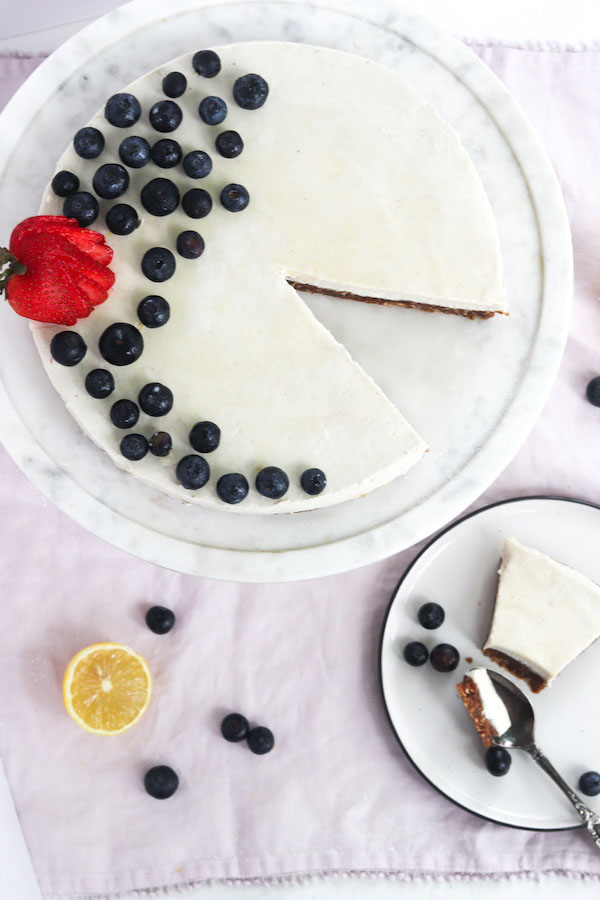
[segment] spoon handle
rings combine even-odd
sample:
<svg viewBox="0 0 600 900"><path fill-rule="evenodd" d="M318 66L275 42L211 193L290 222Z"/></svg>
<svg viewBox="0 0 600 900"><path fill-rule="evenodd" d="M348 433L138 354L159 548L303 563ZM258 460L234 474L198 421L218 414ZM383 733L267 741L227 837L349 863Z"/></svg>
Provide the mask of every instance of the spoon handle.
<svg viewBox="0 0 600 900"><path fill-rule="evenodd" d="M596 845L600 850L600 834L598 827L600 824L600 816L584 803L561 776L543 753L536 745L532 743L524 748L537 763L563 792L577 811Z"/></svg>

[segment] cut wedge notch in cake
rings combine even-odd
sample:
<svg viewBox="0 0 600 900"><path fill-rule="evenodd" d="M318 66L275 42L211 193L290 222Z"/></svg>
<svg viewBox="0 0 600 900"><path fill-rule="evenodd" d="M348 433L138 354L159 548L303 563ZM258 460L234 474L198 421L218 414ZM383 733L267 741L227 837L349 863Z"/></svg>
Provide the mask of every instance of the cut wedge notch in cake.
<svg viewBox="0 0 600 900"><path fill-rule="evenodd" d="M495 738L505 733L509 728L511 724L510 718L504 705L498 695L486 669L481 667L474 667L466 672L462 682L456 686L460 697L482 741L487 748L493 746Z"/></svg>
<svg viewBox="0 0 600 900"><path fill-rule="evenodd" d="M522 544L512 537L504 542L494 611L490 630L482 652L499 665L527 682L533 692L537 693L547 686L563 669L600 636L600 587L581 573L528 546Z"/></svg>

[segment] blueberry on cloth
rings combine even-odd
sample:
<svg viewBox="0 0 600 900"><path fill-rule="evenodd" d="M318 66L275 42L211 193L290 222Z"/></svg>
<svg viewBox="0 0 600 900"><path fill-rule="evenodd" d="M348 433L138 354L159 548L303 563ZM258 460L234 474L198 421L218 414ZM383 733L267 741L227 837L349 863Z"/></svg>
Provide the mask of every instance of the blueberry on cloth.
<svg viewBox="0 0 600 900"><path fill-rule="evenodd" d="M118 235L127 235L133 232L140 224L140 220L136 210L132 206L122 203L114 206L106 213L106 222L107 226L112 233Z"/></svg>
<svg viewBox="0 0 600 900"><path fill-rule="evenodd" d="M73 142L75 151L81 158L88 159L92 159L98 157L104 148L105 142L103 134L97 129L89 125L78 130L74 137Z"/></svg>
<svg viewBox="0 0 600 900"><path fill-rule="evenodd" d="M249 485L245 476L239 473L229 473L220 477L217 483L216 490L220 499L229 504L233 505L243 501L249 493Z"/></svg>
<svg viewBox="0 0 600 900"><path fill-rule="evenodd" d="M133 461L137 461L145 457L148 451L148 442L143 435L133 433L124 436L120 443L120 450L122 455L129 460Z"/></svg>
<svg viewBox="0 0 600 900"><path fill-rule="evenodd" d="M424 665L428 658L428 651L423 643L416 641L409 642L404 648L403 654L405 660L410 666L417 667Z"/></svg>
<svg viewBox="0 0 600 900"><path fill-rule="evenodd" d="M273 733L267 728L263 726L257 726L249 731L247 737L247 742L249 747L252 752L258 755L262 755L270 752L273 748L275 743Z"/></svg>
<svg viewBox="0 0 600 900"><path fill-rule="evenodd" d="M254 110L262 106L265 102L269 92L269 88L266 80L259 75L252 73L236 78L233 89L233 95L237 104L244 109L250 110Z"/></svg>
<svg viewBox="0 0 600 900"><path fill-rule="evenodd" d="M129 93L121 92L111 96L106 103L104 113L106 118L112 126L123 128L132 126L139 120L141 113L141 106L136 97Z"/></svg>
<svg viewBox="0 0 600 900"><path fill-rule="evenodd" d="M212 50L202 50L196 52L192 59L192 64L193 68L197 74L207 78L215 77L220 71L221 67L220 59L216 52Z"/></svg>
<svg viewBox="0 0 600 900"><path fill-rule="evenodd" d="M197 452L202 453L212 452L218 448L220 441L221 433L219 428L215 423L208 421L202 421L196 423L192 428L189 434L189 440L191 445Z"/></svg>
<svg viewBox="0 0 600 900"><path fill-rule="evenodd" d="M208 96L203 99L199 105L198 110L201 119L208 125L217 125L222 123L226 117L227 113L227 106L225 102L222 98L215 96Z"/></svg>
<svg viewBox="0 0 600 900"><path fill-rule="evenodd" d="M185 489L194 490L201 488L206 484L210 476L210 468L207 462L200 456L192 454L182 457L177 464L176 471L176 475L178 480Z"/></svg>
<svg viewBox="0 0 600 900"><path fill-rule="evenodd" d="M149 629L153 632L160 635L168 633L173 627L175 623L175 615L172 610L162 606L157 605L148 609L145 618L146 623Z"/></svg>
<svg viewBox="0 0 600 900"><path fill-rule="evenodd" d="M232 183L225 186L220 193L220 201L224 208L232 212L242 211L249 205L249 194L246 188L239 184Z"/></svg>
<svg viewBox="0 0 600 900"><path fill-rule="evenodd" d="M51 341L50 348L51 355L55 361L61 365L68 367L74 366L81 362L85 355L87 350L87 345L81 336L76 331L65 330L54 335Z"/></svg>
<svg viewBox="0 0 600 900"><path fill-rule="evenodd" d="M170 317L170 308L169 304L162 296L156 295L148 295L141 300L137 308L137 314L139 319L142 324L149 328L155 328L160 327L167 323Z"/></svg>
<svg viewBox="0 0 600 900"><path fill-rule="evenodd" d="M138 400L141 409L148 415L155 417L166 415L172 409L173 403L173 395L170 389L161 383L153 382L143 386L139 393Z"/></svg>
<svg viewBox="0 0 600 900"><path fill-rule="evenodd" d="M309 468L302 473L300 480L301 487L308 495L317 495L321 493L326 486L327 480L324 472L317 468Z"/></svg>
<svg viewBox="0 0 600 900"><path fill-rule="evenodd" d="M113 323L105 329L99 340L99 349L101 354L106 361L114 365L121 366L128 365L136 361L142 354L144 345L142 335L136 327L127 323Z"/></svg>
<svg viewBox="0 0 600 900"><path fill-rule="evenodd" d="M221 721L221 734L228 742L239 742L243 740L247 737L249 729L249 724L247 719L242 714L236 713L230 713Z"/></svg>
<svg viewBox="0 0 600 900"><path fill-rule="evenodd" d="M139 418L139 408L134 402L128 399L121 399L113 403L110 412L110 417L112 422L117 428L128 429L136 425Z"/></svg>
<svg viewBox="0 0 600 900"><path fill-rule="evenodd" d="M177 775L173 769L165 765L160 765L151 768L145 773L144 782L145 789L149 795L157 799L169 799L176 791L179 784L179 780Z"/></svg>
<svg viewBox="0 0 600 900"><path fill-rule="evenodd" d="M56 195L64 198L78 191L80 183L78 177L73 173L67 170L60 170L53 178L51 184L52 190Z"/></svg>
<svg viewBox="0 0 600 900"><path fill-rule="evenodd" d="M98 216L99 210L99 205L97 199L89 192L83 191L81 192L76 192L66 197L63 204L63 215L69 218L75 218L81 227L86 227L92 224Z"/></svg>
<svg viewBox="0 0 600 900"><path fill-rule="evenodd" d="M600 406L600 376L597 376L590 381L587 386L586 393L587 398L590 403L596 406Z"/></svg>
<svg viewBox="0 0 600 900"><path fill-rule="evenodd" d="M167 74L162 81L162 89L166 96L170 98L175 98L179 97L185 92L187 85L187 80L184 74L178 71L174 71Z"/></svg>
<svg viewBox="0 0 600 900"><path fill-rule="evenodd" d="M174 255L169 249L161 247L154 247L146 251L142 259L141 266L143 274L150 280L154 282L163 282L171 278L175 271L176 267L176 263Z"/></svg>
<svg viewBox="0 0 600 900"><path fill-rule="evenodd" d="M85 388L89 395L96 399L102 399L109 396L113 392L115 385L113 376L108 370L97 368L90 371L87 375L85 381Z"/></svg>

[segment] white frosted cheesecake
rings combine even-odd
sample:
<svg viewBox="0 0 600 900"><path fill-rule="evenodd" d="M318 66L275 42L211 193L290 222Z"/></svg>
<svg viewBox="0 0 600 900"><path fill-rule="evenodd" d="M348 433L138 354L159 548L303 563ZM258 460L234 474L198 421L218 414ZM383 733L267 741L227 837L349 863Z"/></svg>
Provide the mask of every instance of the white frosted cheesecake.
<svg viewBox="0 0 600 900"><path fill-rule="evenodd" d="M79 192L63 199L49 186L40 212L71 215L98 193L99 214L87 224L104 234L114 253L115 283L107 301L73 327L88 347L80 364L64 366L51 356L51 340L62 328L33 323L34 338L49 376L83 430L120 466L154 486L189 502L252 513L295 512L356 498L407 472L422 456L427 446L369 376L306 307L295 286L375 303L393 303L481 318L505 311L498 240L491 208L474 167L455 132L413 88L383 66L349 54L295 43L249 42L181 56L130 84L88 123L104 137L103 151L89 159L94 140L69 146L56 168L78 176ZM114 391L95 399L86 391L86 375L99 368L114 378ZM155 150L158 141L177 141L184 159L167 168L169 153ZM111 415L113 404L124 399L142 408L136 417ZM127 213L109 212L121 204L134 209L140 224L128 234L114 233L127 228ZM122 141L134 135L143 139L138 159L124 153ZM127 455L123 455L122 438L131 432L140 436ZM169 435L150 442L150 448L167 454L143 453L143 442L157 433ZM219 432L201 427L191 444L190 433L196 423L215 423ZM171 72L183 73L187 82L180 94L177 78L163 82ZM148 302L145 316L137 310L147 295L163 299ZM138 167L147 141L152 158ZM259 493L254 480L267 467L266 475ZM166 307L169 321L155 325ZM188 455L205 461L181 464ZM108 163L120 169L96 171Z"/></svg>
<svg viewBox="0 0 600 900"><path fill-rule="evenodd" d="M510 728L511 722L505 706L499 697L486 669L481 667L474 667L467 671L461 683L457 684L457 690L473 723L485 746L489 747L493 746L495 738L503 734Z"/></svg>
<svg viewBox="0 0 600 900"><path fill-rule="evenodd" d="M579 572L530 547L523 545L512 537L504 542L495 606L490 631L483 648L485 655L518 677L525 680L536 694L549 684L563 669L600 636L600 587Z"/></svg>

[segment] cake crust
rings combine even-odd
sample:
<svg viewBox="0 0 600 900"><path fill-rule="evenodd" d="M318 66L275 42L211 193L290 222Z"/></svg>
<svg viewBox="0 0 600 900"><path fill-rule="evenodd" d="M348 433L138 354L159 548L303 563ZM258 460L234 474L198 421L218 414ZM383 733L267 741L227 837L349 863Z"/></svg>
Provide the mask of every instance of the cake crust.
<svg viewBox="0 0 600 900"><path fill-rule="evenodd" d="M522 663L502 652L491 648L483 649L483 654L501 667L507 670L520 679L525 680L534 693L538 693L546 687L548 682L541 676Z"/></svg>
<svg viewBox="0 0 600 900"><path fill-rule="evenodd" d="M488 718L486 718L483 712L483 705L478 687L470 677L466 675L461 683L456 685L457 691L482 741L486 748L494 746L494 740L498 733Z"/></svg>

